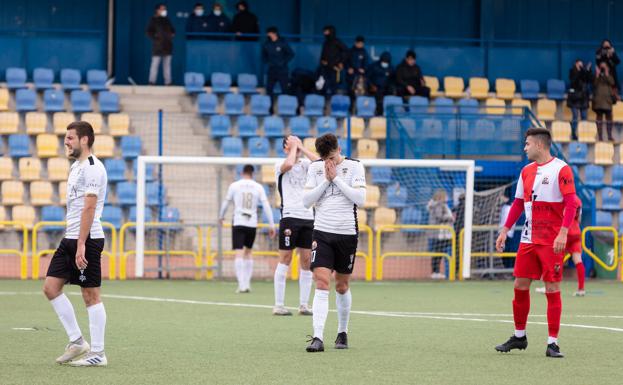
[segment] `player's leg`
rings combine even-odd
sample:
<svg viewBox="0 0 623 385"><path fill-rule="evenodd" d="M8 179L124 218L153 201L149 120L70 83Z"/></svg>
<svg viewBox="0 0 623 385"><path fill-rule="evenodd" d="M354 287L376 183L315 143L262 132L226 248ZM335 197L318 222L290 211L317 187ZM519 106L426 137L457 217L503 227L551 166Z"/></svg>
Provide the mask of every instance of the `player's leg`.
<svg viewBox="0 0 623 385"><path fill-rule="evenodd" d="M585 268L582 260L582 256L581 252L572 252L572 258L575 265L578 283L578 288L574 295L575 296L585 296Z"/></svg>
<svg viewBox="0 0 623 385"><path fill-rule="evenodd" d="M244 260L243 262L244 250L244 233L243 229L239 226L232 226L232 248L234 252L234 262L235 274L237 279L238 285L236 292L239 293L243 292L244 288L245 277Z"/></svg>
<svg viewBox="0 0 623 385"><path fill-rule="evenodd" d="M299 257L300 270L299 271L299 315L312 315L312 311L309 307L308 303L312 285L313 275L310 269L311 257L311 249L307 248L299 248L296 250Z"/></svg>
<svg viewBox="0 0 623 385"><path fill-rule="evenodd" d="M547 343L546 356L550 357L559 358L564 357L558 346L558 337L562 308L562 304L560 292L560 281L562 280L563 260L563 253L555 254L551 246L540 246L538 254L543 268L543 281L545 282L547 302L548 342Z"/></svg>
<svg viewBox="0 0 623 385"><path fill-rule="evenodd" d="M282 250L280 244L279 256L279 262L275 270L274 277L274 285L275 305L273 309L273 314L276 315L293 315L289 310L285 308L285 295L286 281L288 269L292 259L292 250ZM280 242L281 244L281 232L280 234Z"/></svg>
<svg viewBox="0 0 623 385"><path fill-rule="evenodd" d="M313 336L310 345L305 349L309 352L317 352L324 351L323 336L324 330L329 308L328 300L329 298L329 289L331 274L334 269L335 259L335 252L330 234L314 230L311 250L311 263L310 267L313 273L313 278L316 286L312 306L313 315L312 319L313 329Z"/></svg>
<svg viewBox="0 0 623 385"><path fill-rule="evenodd" d="M245 228L244 253L244 276L245 280L244 282L245 286L244 288L246 293L250 292L250 286L252 278L253 269L254 261L252 257L252 250L254 243L256 235L256 228Z"/></svg>
<svg viewBox="0 0 623 385"><path fill-rule="evenodd" d="M335 349L348 349L348 344L347 336L350 314L352 303L352 298L349 283L350 277L354 268L358 239L357 235L344 235L339 237L338 246L338 254L335 263L336 295L336 304L338 319L338 332L335 344Z"/></svg>

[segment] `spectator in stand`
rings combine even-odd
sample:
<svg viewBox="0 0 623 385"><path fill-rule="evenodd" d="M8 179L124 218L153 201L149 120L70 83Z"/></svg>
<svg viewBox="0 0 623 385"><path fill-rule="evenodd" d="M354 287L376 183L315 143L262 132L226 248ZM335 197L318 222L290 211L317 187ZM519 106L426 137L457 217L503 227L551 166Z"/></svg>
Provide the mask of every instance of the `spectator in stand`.
<svg viewBox="0 0 623 385"><path fill-rule="evenodd" d="M610 75L613 77L614 82L614 86L616 90L616 95L618 99L619 95L619 85L616 67L620 62L620 60L612 44L607 38L602 41L601 47L597 49L596 54L596 64L598 68L603 61L608 67Z"/></svg>
<svg viewBox="0 0 623 385"><path fill-rule="evenodd" d="M299 114L304 102L305 96L315 92L315 83L314 72L306 69L299 68L295 68L292 72L291 81L291 88L290 86L291 93L297 97L299 108Z"/></svg>
<svg viewBox="0 0 623 385"><path fill-rule="evenodd" d="M230 20L223 12L223 6L217 2L213 4L213 9L211 14L207 16L207 32L216 33L226 33L231 32L231 24ZM229 40L229 38L224 36L214 36L209 39L216 40Z"/></svg>
<svg viewBox="0 0 623 385"><path fill-rule="evenodd" d="M193 11L187 20L186 27L186 33L203 33L208 32L208 26L207 17L204 12L204 7L202 3L196 3L194 7ZM203 39L206 37L200 36L190 36L186 35L188 40L196 40Z"/></svg>
<svg viewBox="0 0 623 385"><path fill-rule="evenodd" d="M289 75L288 64L294 57L294 53L286 41L279 36L278 30L275 26L267 28L267 38L262 48L262 60L267 66L267 80L266 91L269 96L273 97L274 86L277 82L280 84L282 93L288 93L288 79Z"/></svg>
<svg viewBox="0 0 623 385"><path fill-rule="evenodd" d="M394 94L395 90L394 91L393 80L394 74L391 62L391 54L386 51L381 54L380 59L372 64L368 69L367 74L368 72L369 91L370 95L375 97L377 108L376 115L382 115L383 111L383 96Z"/></svg>
<svg viewBox="0 0 623 385"><path fill-rule="evenodd" d="M365 40L363 36L356 36L354 45L350 48L348 58L348 82L353 93L358 94L357 90L355 88L358 83L363 83L365 86L366 74L366 70L370 64L370 58L366 49L365 48ZM361 79L365 80L361 82L356 81Z"/></svg>
<svg viewBox="0 0 623 385"><path fill-rule="evenodd" d="M577 59L574 65L569 71L570 87L568 91L567 102L567 106L572 110L572 134L573 140L577 140L577 123L580 119L585 121L587 117L587 111L589 104L589 84L591 84L593 80L590 61L585 67L581 60Z"/></svg>
<svg viewBox="0 0 623 385"><path fill-rule="evenodd" d="M596 114L599 140L601 141L604 136L603 134L604 116L607 121L608 140L613 142L612 129L612 106L616 100L616 96L613 90L615 83L608 66L606 62L602 61L596 70L593 88L593 102L592 107Z"/></svg>
<svg viewBox="0 0 623 385"><path fill-rule="evenodd" d="M149 85L155 85L161 60L163 64L163 69L164 85L171 85L171 65L173 45L173 38L175 35L175 30L171 22L167 17L167 7L163 4L158 4L155 8L155 13L151 18L146 31L147 36L152 40L152 55L149 76Z"/></svg>
<svg viewBox="0 0 623 385"><path fill-rule="evenodd" d="M337 38L335 27L330 25L324 27L323 32L325 39L322 48L320 64L318 71L318 80L316 84L317 90L329 96L339 92L337 91L345 92L347 86L344 74L345 64L348 59L348 49L344 43Z"/></svg>
<svg viewBox="0 0 623 385"><path fill-rule="evenodd" d="M444 225L452 227L454 223L455 218L447 203L447 192L443 189L439 189L435 191L432 199L427 203L427 210L429 214L429 224L434 225ZM452 234L450 230L441 229L432 231L431 244L431 249L435 252L451 253L452 239ZM443 279L446 277L440 271L440 263L443 257L432 257L431 262L432 272L431 279ZM446 272L448 272L447 265Z"/></svg>
<svg viewBox="0 0 623 385"><path fill-rule="evenodd" d="M430 88L426 86L424 80L421 69L416 63L416 53L410 49L406 54L405 59L400 63L396 69L396 80L399 95L407 98L411 96L423 96L429 98L430 96Z"/></svg>
<svg viewBox="0 0 623 385"><path fill-rule="evenodd" d="M238 13L234 16L232 24L232 29L236 34L236 40L245 41L257 41L259 37L251 36L239 36L242 34L259 34L259 25L257 16L249 11L249 7L247 1L239 1L236 6Z"/></svg>

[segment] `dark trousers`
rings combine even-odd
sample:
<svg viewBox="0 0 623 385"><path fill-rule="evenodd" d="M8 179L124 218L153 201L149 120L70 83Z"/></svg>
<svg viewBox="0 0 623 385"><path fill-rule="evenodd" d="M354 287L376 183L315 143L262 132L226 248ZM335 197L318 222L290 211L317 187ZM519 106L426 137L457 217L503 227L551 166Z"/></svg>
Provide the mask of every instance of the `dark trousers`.
<svg viewBox="0 0 623 385"><path fill-rule="evenodd" d="M289 83L288 68L270 67L267 74L267 78L266 93L272 98L274 94L274 88L276 83L280 84L282 94L288 93L288 81Z"/></svg>
<svg viewBox="0 0 623 385"><path fill-rule="evenodd" d="M608 140L613 141L612 130L613 121L612 110L595 110L596 114L596 119L598 131L598 137L600 141L604 140L603 129L604 125L607 125ZM606 122L603 121L605 116Z"/></svg>
<svg viewBox="0 0 623 385"><path fill-rule="evenodd" d="M431 250L435 252L439 252L448 253L451 246L451 240L445 240L431 239ZM440 264L443 257L432 257L431 261L432 273L440 273Z"/></svg>

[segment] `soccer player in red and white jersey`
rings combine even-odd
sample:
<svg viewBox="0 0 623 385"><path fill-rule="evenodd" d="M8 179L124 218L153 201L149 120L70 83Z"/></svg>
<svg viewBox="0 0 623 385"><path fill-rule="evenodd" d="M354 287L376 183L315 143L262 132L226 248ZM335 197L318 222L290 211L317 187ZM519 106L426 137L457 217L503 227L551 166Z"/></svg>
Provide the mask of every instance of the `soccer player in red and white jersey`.
<svg viewBox="0 0 623 385"><path fill-rule="evenodd" d="M507 233L525 209L526 222L521 232L521 241L516 260L514 271L515 278L513 308L515 331L508 341L495 347L497 351L508 352L514 349L527 349L526 325L530 307L530 285L533 280L543 279L546 288L547 304L548 336L546 356L559 358L564 357L558 346L558 336L562 308L560 292L563 264L563 252L567 243L567 235L577 210L573 172L565 162L550 155L551 135L547 129L532 128L527 131L524 150L531 163L524 167L519 178L515 198L506 222L501 230L496 242L496 248L500 253L504 249Z"/></svg>

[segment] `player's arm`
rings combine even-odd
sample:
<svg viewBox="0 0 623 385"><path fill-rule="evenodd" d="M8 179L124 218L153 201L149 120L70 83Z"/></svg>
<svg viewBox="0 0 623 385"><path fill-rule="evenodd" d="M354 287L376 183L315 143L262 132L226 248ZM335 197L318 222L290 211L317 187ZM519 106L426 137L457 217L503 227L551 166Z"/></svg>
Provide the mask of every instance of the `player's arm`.
<svg viewBox="0 0 623 385"><path fill-rule="evenodd" d="M316 172L315 168L313 165L309 167L308 174L303 197L303 203L306 208L310 208L318 201L330 184L330 182L325 178L321 183L317 183L315 174Z"/></svg>
<svg viewBox="0 0 623 385"><path fill-rule="evenodd" d="M563 218L560 230L554 242L554 252L559 253L563 252L567 241L568 230L572 223L577 211L577 206L573 173L569 166L565 166L560 170L558 178L559 188L563 196L563 206L564 204Z"/></svg>
<svg viewBox="0 0 623 385"><path fill-rule="evenodd" d="M499 253L504 251L507 235L510 230L514 225L524 211L524 201L523 197L524 191L522 175L520 175L517 185L516 191L515 198L511 206L505 223L500 232L496 241L496 249Z"/></svg>
<svg viewBox="0 0 623 385"><path fill-rule="evenodd" d="M297 139L298 147L301 151L309 160L313 162L321 158L316 154L316 153L305 148L300 138L295 138Z"/></svg>
<svg viewBox="0 0 623 385"><path fill-rule="evenodd" d="M81 213L80 228L75 259L75 263L80 270L85 269L88 263L85 256L85 248L86 241L89 236L94 219L97 203L98 195L102 186L102 178L101 171L91 165L86 167L84 173L84 178L86 185L84 200L84 206Z"/></svg>
<svg viewBox="0 0 623 385"><path fill-rule="evenodd" d="M343 179L336 177L333 179L333 183L340 189L345 196L358 206L363 206L365 202L366 198L366 191L365 172L363 166L359 162L357 166L353 172L354 174L350 185L346 183Z"/></svg>
<svg viewBox="0 0 623 385"><path fill-rule="evenodd" d="M290 170L294 165L296 163L297 155L298 138L293 136L289 136L287 140L288 144L291 149L287 156L285 160L280 167L280 173L282 174Z"/></svg>
<svg viewBox="0 0 623 385"><path fill-rule="evenodd" d="M223 201L219 212L219 221L222 225L227 210L229 205L233 199L233 189L231 185L230 185L227 192L226 197Z"/></svg>
<svg viewBox="0 0 623 385"><path fill-rule="evenodd" d="M269 235L272 239L275 235L274 220L272 209L265 192L263 188L260 185L260 199L263 210L268 220L269 224Z"/></svg>

